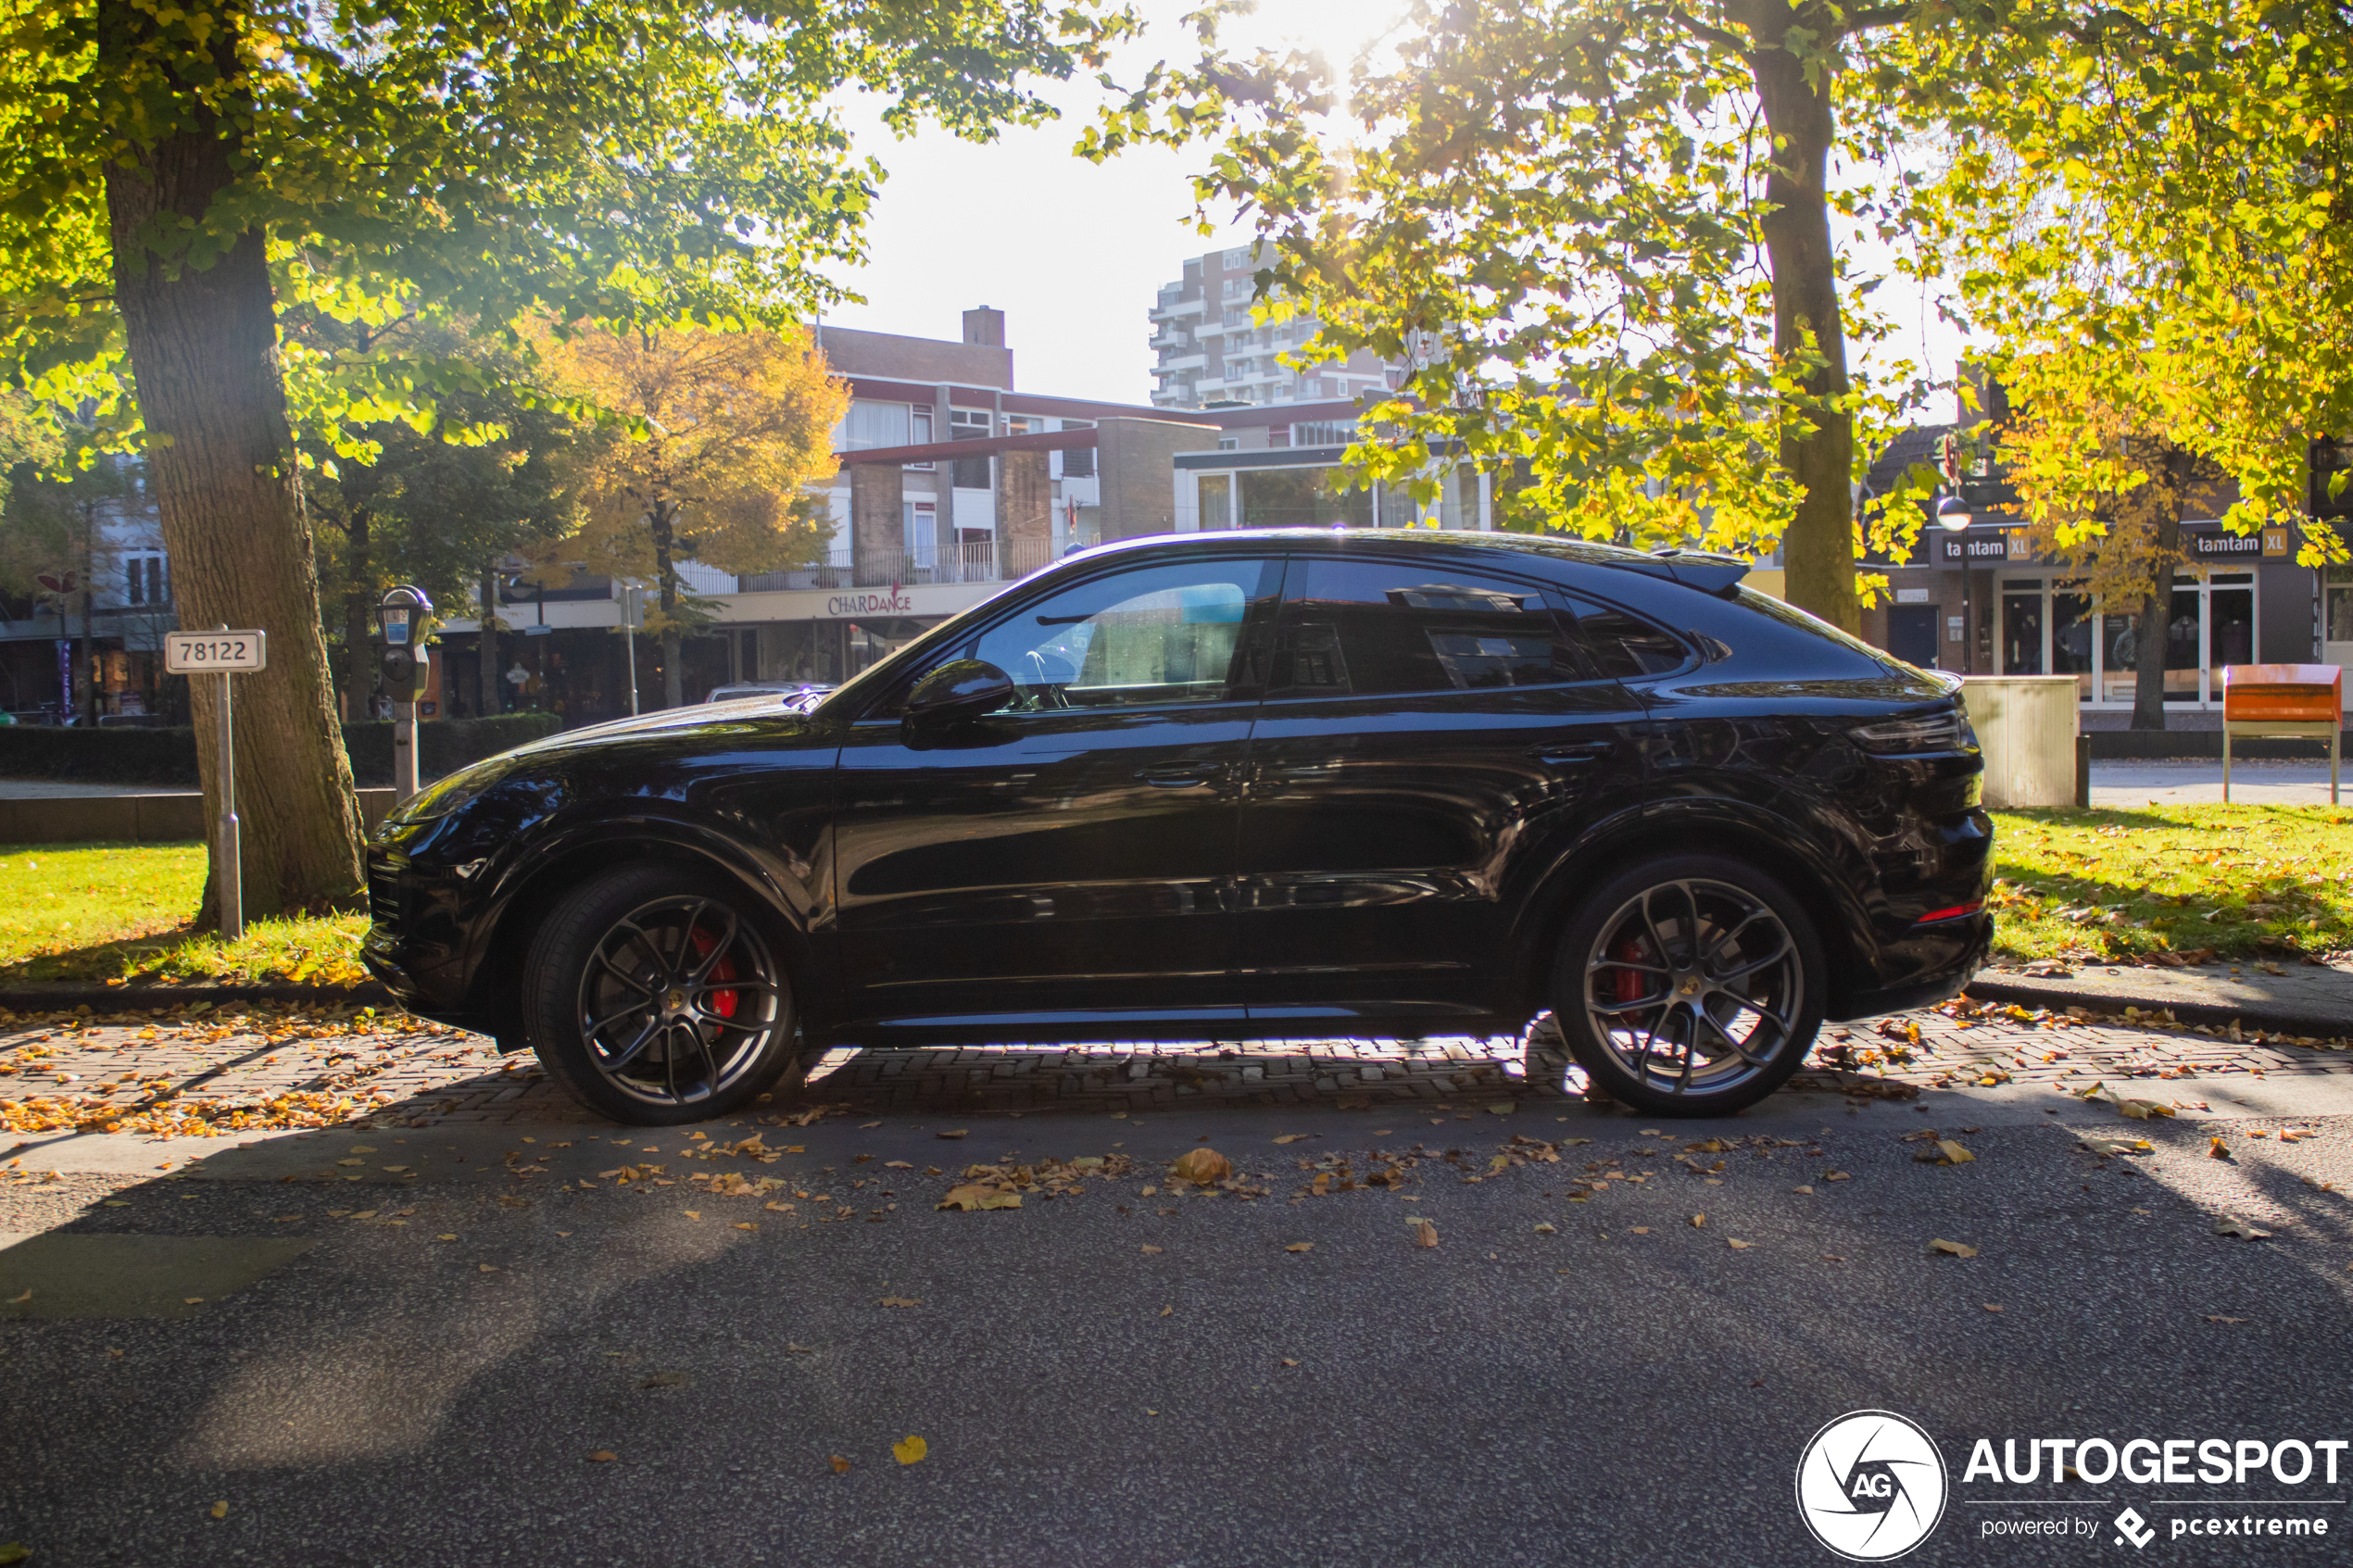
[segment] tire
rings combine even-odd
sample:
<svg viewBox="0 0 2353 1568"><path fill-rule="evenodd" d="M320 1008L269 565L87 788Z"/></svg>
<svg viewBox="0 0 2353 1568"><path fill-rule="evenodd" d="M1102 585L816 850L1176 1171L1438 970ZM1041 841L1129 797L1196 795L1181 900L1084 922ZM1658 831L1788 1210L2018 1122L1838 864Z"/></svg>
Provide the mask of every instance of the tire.
<svg viewBox="0 0 2353 1568"><path fill-rule="evenodd" d="M799 1044L791 984L767 923L742 893L713 879L640 865L600 876L567 894L535 933L526 957L522 998L526 1038L549 1076L583 1105L624 1124L674 1126L732 1113L784 1082L796 1088L809 1068Z"/></svg>
<svg viewBox="0 0 2353 1568"><path fill-rule="evenodd" d="M1745 862L1723 856L1693 855L1645 860L1611 876L1572 917L1557 947L1551 995L1561 1041L1596 1086L1617 1100L1648 1114L1725 1116L1757 1102L1785 1083L1803 1060L1823 1020L1828 973L1818 932L1800 903L1774 879ZM1532 1035L1527 1067L1531 1084L1547 1066Z"/></svg>

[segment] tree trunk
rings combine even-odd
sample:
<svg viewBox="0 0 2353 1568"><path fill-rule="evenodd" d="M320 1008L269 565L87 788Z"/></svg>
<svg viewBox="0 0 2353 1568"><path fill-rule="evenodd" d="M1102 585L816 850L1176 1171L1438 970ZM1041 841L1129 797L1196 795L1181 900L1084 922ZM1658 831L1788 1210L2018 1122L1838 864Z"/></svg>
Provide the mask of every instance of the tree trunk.
<svg viewBox="0 0 2353 1568"><path fill-rule="evenodd" d="M497 612L498 602L496 574L493 565L486 563L483 570L480 590L482 602L481 629L478 634L478 703L481 715L491 716L501 712L500 682L502 671L498 669Z"/></svg>
<svg viewBox="0 0 2353 1568"><path fill-rule="evenodd" d="M371 512L367 507L353 507L350 511L345 602L346 674L344 719L351 722L373 718L372 698L380 672L373 645L374 596L371 591Z"/></svg>
<svg viewBox="0 0 2353 1568"><path fill-rule="evenodd" d="M2168 727L2164 692L2174 571L2180 546L2180 529L2183 508L2183 463L2177 451L2169 447L2161 463L2166 492L2154 530L2155 568L2152 590L2143 600L2135 632L2136 646L2134 705L2130 728L2138 731L2162 731Z"/></svg>
<svg viewBox="0 0 2353 1568"><path fill-rule="evenodd" d="M1802 491L1782 546L1788 600L1852 633L1861 626L1856 586L1852 489L1854 444L1852 414L1843 407L1849 382L1826 190L1827 158L1836 132L1829 94L1833 75L1820 67L1818 83L1807 82L1805 62L1783 45L1784 35L1802 25L1825 44L1839 34L1836 16L1816 2L1793 8L1779 0L1752 0L1730 13L1744 24L1757 45L1751 57L1765 118L1777 145L1767 160L1766 198L1771 209L1762 220L1774 302L1776 354L1793 358L1808 352L1805 339L1810 331L1818 363L1801 378L1811 432L1784 438L1779 458Z"/></svg>
<svg viewBox="0 0 2353 1568"><path fill-rule="evenodd" d="M312 542L301 508L277 353L274 300L260 232L249 230L192 266L186 248L204 245L205 215L234 178L235 134L208 109L193 109L194 123L143 149L131 145L106 164L116 297L147 439L147 457L182 627L259 627L270 634L267 671L234 676L236 780L246 917L350 904L360 886L360 817L333 708ZM220 812L219 679L190 682L208 834ZM153 19L126 0L100 0L102 48L125 53L138 46ZM215 41L214 58L230 82L239 69L233 37ZM197 920L217 922L217 893L208 880Z"/></svg>
<svg viewBox="0 0 2353 1568"><path fill-rule="evenodd" d="M668 502L657 502L649 517L654 537L660 595L660 607L664 621L660 637L663 673L664 708L673 709L684 706L683 671L681 668L681 642L674 621L677 601L677 579L673 563L672 512Z"/></svg>

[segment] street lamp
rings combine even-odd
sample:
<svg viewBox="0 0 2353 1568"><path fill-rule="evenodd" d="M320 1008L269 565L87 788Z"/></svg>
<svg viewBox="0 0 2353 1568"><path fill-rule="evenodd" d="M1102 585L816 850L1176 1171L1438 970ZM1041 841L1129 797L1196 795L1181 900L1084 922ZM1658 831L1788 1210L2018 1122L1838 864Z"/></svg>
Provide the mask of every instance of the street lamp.
<svg viewBox="0 0 2353 1568"><path fill-rule="evenodd" d="M1934 513L1936 521L1943 529L1955 533L1966 532L1974 519L1967 501L1957 494L1943 496L1935 505Z"/></svg>
<svg viewBox="0 0 2353 1568"><path fill-rule="evenodd" d="M418 791L418 761L414 733L416 703L429 684L430 661L426 646L433 607L428 596L420 588L403 584L384 591L377 608L377 620L384 648L381 667L394 706L393 768L396 802L407 800Z"/></svg>

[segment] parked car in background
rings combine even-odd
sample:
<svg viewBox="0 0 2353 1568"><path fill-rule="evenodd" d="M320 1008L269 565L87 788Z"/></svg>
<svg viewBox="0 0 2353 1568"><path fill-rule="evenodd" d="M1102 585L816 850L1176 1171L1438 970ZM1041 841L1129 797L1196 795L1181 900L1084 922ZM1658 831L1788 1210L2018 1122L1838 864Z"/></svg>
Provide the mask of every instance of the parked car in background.
<svg viewBox="0 0 2353 1568"><path fill-rule="evenodd" d="M1504 534L1308 530L1185 535L1111 546L1063 562L932 631L803 709L723 703L554 736L453 774L396 809L370 841L368 965L412 1010L528 1049L581 1101L621 1121L661 1125L723 1114L792 1085L828 1045L1528 1032L1531 1081L1565 1091L1572 1060L1612 1097L1653 1113L1723 1114L1762 1098L1799 1066L1821 1022L1919 1006L1956 992L1988 948L1991 824L1980 803L1982 763L1953 677L1918 671L1742 583L1742 563Z"/></svg>
<svg viewBox="0 0 2353 1568"><path fill-rule="evenodd" d="M833 688L831 684L805 682L737 682L713 688L705 700L708 704L781 695L787 699L786 706L803 711Z"/></svg>

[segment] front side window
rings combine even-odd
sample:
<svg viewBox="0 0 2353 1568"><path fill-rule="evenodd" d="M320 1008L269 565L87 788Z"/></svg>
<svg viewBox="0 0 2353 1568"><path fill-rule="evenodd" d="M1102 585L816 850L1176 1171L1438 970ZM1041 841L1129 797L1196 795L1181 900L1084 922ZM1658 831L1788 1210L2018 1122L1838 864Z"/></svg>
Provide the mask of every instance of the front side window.
<svg viewBox="0 0 2353 1568"><path fill-rule="evenodd" d="M1397 694L1529 686L1590 678L1571 644L1563 637L1541 588L1462 571L1450 565L1311 558L1296 562L1277 625L1274 695L1290 696Z"/></svg>
<svg viewBox="0 0 2353 1568"><path fill-rule="evenodd" d="M1247 633L1264 623L1279 574L1279 562L1259 558L1222 558L1165 563L1090 580L1033 604L980 634L969 654L1006 671L1019 689L1009 712L1216 702L1255 696L1264 684L1264 649Z"/></svg>

